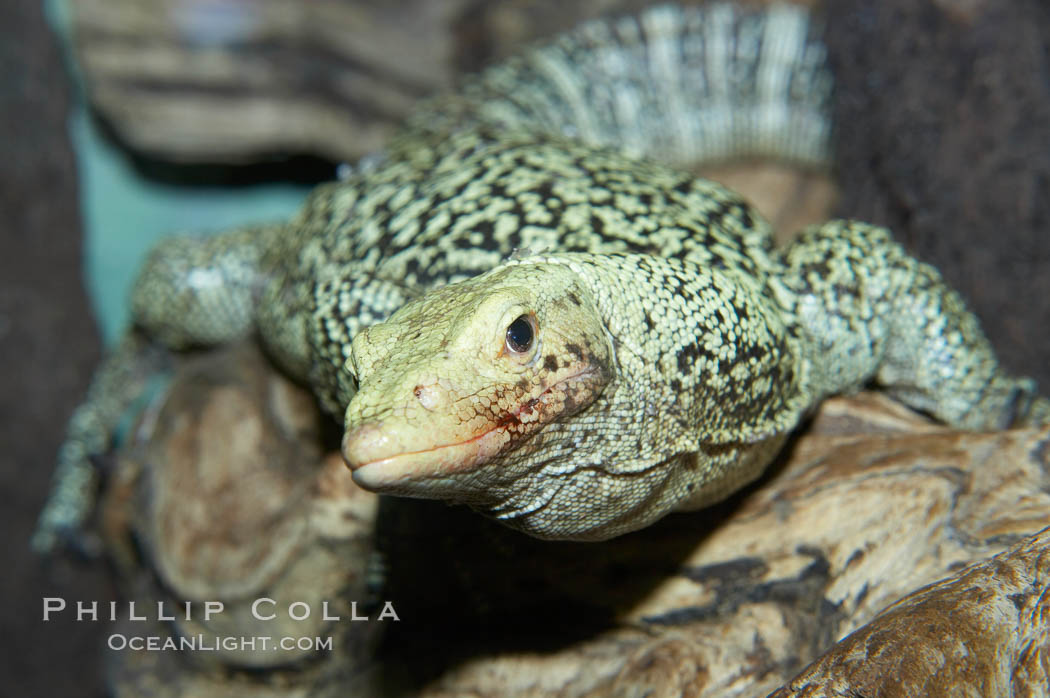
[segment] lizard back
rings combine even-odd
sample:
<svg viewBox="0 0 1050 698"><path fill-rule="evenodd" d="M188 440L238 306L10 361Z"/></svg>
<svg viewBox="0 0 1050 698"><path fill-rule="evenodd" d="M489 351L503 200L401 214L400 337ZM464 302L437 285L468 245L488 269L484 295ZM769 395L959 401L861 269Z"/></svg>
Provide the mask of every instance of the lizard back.
<svg viewBox="0 0 1050 698"><path fill-rule="evenodd" d="M308 375L331 411L343 409L351 386L337 389L351 338L424 291L479 275L512 255L543 252L638 253L689 260L760 282L776 267L768 225L737 193L655 162L694 164L736 157L769 156L818 166L828 159L830 81L821 44L805 10L785 4L755 11L719 3L693 8L655 7L629 18L591 21L570 33L481 73L454 95L436 98L421 107L384 152L358 166L345 180L319 187L273 247L274 283L259 311L263 338L285 365Z"/></svg>

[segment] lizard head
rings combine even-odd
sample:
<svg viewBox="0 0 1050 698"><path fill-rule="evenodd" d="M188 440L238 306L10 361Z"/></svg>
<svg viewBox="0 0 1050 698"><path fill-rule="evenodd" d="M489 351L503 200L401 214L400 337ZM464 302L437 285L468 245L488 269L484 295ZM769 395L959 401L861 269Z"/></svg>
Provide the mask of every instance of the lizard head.
<svg viewBox="0 0 1050 698"><path fill-rule="evenodd" d="M590 291L566 265L509 262L481 276L440 288L406 304L383 322L360 333L353 340L349 365L358 380L358 391L346 409L343 454L357 484L374 491L481 505L494 490L513 488L523 456L543 448L543 433L594 402L614 376L612 346Z"/></svg>

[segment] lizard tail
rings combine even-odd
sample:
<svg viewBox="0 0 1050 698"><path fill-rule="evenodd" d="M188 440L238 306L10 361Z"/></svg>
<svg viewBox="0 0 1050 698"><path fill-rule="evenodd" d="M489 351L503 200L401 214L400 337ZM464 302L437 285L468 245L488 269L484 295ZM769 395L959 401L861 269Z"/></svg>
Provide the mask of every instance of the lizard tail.
<svg viewBox="0 0 1050 698"><path fill-rule="evenodd" d="M832 81L818 27L806 8L782 3L763 8L746 8L722 2L696 7L655 6L627 18L592 20L552 41L496 65L464 85L459 98L438 100L415 117L428 128L435 127L435 114L461 123L464 114L501 128L519 128L559 135L595 146L612 146L630 155L685 167L743 157L768 157L823 169L830 163L831 105Z"/></svg>

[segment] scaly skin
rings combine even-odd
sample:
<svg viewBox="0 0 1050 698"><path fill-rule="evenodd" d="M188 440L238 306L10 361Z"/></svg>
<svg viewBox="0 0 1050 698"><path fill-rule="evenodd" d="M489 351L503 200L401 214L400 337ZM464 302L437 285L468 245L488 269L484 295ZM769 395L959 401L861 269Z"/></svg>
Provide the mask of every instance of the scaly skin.
<svg viewBox="0 0 1050 698"><path fill-rule="evenodd" d="M678 505L702 506L748 481L769 460L811 400L805 352L783 322L783 314L750 277L681 260L642 255L563 254L514 260L478 278L450 286L410 303L354 340L350 364L362 383L347 411L344 453L358 483L371 490L464 502L538 537L600 539L644 526ZM528 318L534 337L526 352L514 352L507 339L507 327L518 317Z"/></svg>
<svg viewBox="0 0 1050 698"><path fill-rule="evenodd" d="M376 491L460 501L538 537L596 540L643 527L670 511L708 505L757 476L802 417L826 396L873 383L951 425L992 429L1050 417L1050 403L1035 398L1032 383L1004 375L973 317L933 269L912 259L881 228L835 221L808 232L782 254L773 251L768 226L744 200L720 186L639 158L646 155L680 163L736 155L769 155L815 164L827 160L827 72L802 10L781 7L750 14L715 5L691 10L651 9L634 21L597 22L483 74L460 93L423 106L383 154L360 165L347 180L319 187L292 222L252 231L237 230L206 241L174 240L159 248L142 272L133 301L137 330L175 348L226 341L256 332L282 368L309 384L328 411L345 417L344 454L357 482ZM131 342L108 360L75 420L36 542L44 550L64 531L77 530L91 506L94 479L85 455L101 446L130 396L117 367L140 348Z"/></svg>
<svg viewBox="0 0 1050 698"><path fill-rule="evenodd" d="M832 222L807 234L787 252L785 265L763 281L732 267L644 255L561 254L511 261L482 276L447 287L410 303L354 339L349 365L361 386L346 410L343 452L358 484L375 491L463 503L537 537L598 541L646 526L669 511L708 506L757 476L804 414L828 394L855 389L873 380L901 399L951 424L973 428L1003 428L1030 412L1034 401L1031 382L1003 376L974 320L933 269L908 257L884 230L858 223ZM512 322L528 317L533 339L524 353L512 349Z"/></svg>

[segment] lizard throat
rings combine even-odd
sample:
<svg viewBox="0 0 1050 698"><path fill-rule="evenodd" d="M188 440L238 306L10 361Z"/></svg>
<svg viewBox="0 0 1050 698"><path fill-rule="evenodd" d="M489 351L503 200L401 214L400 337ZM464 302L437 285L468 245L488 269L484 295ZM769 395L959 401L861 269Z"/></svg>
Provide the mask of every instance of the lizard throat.
<svg viewBox="0 0 1050 698"><path fill-rule="evenodd" d="M394 441L384 432L392 426L381 422L362 425L345 433L343 445L343 456L352 471L355 483L368 490L413 495L426 495L426 481L436 481L476 470L509 448L513 448L551 422L579 411L601 390L600 372L588 367L551 385L536 396L526 399L513 410L490 421L482 431L463 440L412 450L398 450L391 454L385 445ZM419 433L427 434L426 424L418 426ZM413 492L412 484L418 484L420 492Z"/></svg>

